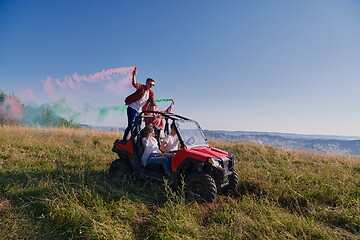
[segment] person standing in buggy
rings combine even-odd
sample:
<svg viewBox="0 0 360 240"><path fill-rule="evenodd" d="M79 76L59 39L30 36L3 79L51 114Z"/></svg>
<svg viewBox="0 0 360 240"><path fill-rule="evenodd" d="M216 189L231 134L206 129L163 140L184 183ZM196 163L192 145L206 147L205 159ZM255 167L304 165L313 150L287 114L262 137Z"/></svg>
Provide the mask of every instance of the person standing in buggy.
<svg viewBox="0 0 360 240"><path fill-rule="evenodd" d="M155 85L155 80L151 78L147 78L146 83L145 85L137 83L136 78L137 71L136 66L133 72L132 83L132 84L135 89L136 87L136 91L132 94L127 97L126 96L125 102L127 106L128 104L127 113L128 121L128 125L124 132L123 141L127 141L130 132L133 125L134 125L136 117L139 115L142 110L144 106L151 105L156 105L154 99L154 93L152 89Z"/></svg>

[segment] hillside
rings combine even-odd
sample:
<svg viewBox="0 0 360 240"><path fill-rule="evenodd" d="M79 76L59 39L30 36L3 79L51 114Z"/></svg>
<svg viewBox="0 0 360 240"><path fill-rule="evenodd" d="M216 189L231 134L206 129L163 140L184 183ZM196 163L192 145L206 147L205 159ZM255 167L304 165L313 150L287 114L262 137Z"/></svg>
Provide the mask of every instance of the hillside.
<svg viewBox="0 0 360 240"><path fill-rule="evenodd" d="M110 163L117 157L111 150L114 139L121 137L118 133L62 128L39 128L0 126L0 239L356 239L360 238L360 157L335 156L283 150L259 144L211 142L213 146L232 152L237 160L236 168L239 174L238 190L242 196L217 196L213 203L200 205L196 203L186 202L181 194L176 194L166 186L147 182L131 181L113 181L107 178L107 170Z"/></svg>

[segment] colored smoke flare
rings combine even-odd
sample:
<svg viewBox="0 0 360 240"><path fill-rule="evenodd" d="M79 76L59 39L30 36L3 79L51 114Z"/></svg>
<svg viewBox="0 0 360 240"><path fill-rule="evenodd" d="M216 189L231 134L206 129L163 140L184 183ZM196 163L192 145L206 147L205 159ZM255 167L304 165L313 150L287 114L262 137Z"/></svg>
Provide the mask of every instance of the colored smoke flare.
<svg viewBox="0 0 360 240"><path fill-rule="evenodd" d="M108 91L117 95L122 95L127 88L131 87L132 74L138 67L123 67L117 68L104 70L87 76L82 76L75 73L71 76L65 76L62 81L58 78L52 78L48 76L43 82L42 80L44 90L52 97L55 98L57 89L61 89L64 90L69 88L72 89L79 89L83 88L85 83L96 83L103 84L101 87Z"/></svg>
<svg viewBox="0 0 360 240"><path fill-rule="evenodd" d="M101 123L110 114L114 113L120 116L126 115L127 105L116 106L98 107L93 106L89 103L83 104L83 106L77 109L66 101L66 99L60 99L53 103L49 104L44 104L40 106L34 105L32 104L22 105L19 99L14 96L7 96L4 94L0 96L0 121L18 121L30 125L38 125L55 126L62 121L61 118L74 123L80 123L84 119L89 116L94 120ZM170 102L174 99L155 99L155 102L159 103L164 102Z"/></svg>
<svg viewBox="0 0 360 240"><path fill-rule="evenodd" d="M91 106L96 95L101 99L101 94L105 93L108 98L108 102L114 102L113 96L122 97L125 95L127 90L132 89L132 81L133 75L137 70L137 66L131 67L123 67L104 70L88 75L80 75L76 73L63 77L63 79L58 78L54 78L47 76L45 80L42 81L43 88L51 97L54 102L49 105L54 113L63 118L74 122L89 121L95 121L100 122L105 120L107 116L114 118L113 114L120 116L126 115L127 107L126 105L118 106ZM155 99L155 103L172 102L174 99ZM24 93L29 96L34 96L33 90L29 90ZM71 103L76 101L77 108L73 104L69 104L67 99L71 99ZM82 107L80 105L83 100ZM107 94L111 93L111 96Z"/></svg>

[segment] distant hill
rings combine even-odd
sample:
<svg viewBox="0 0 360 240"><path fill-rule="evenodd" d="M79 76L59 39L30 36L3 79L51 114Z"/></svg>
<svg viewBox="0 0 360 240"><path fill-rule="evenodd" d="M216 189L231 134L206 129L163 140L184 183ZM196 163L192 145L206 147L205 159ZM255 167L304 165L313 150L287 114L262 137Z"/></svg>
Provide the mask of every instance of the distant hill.
<svg viewBox="0 0 360 240"><path fill-rule="evenodd" d="M80 124L80 127L90 130L95 130L106 131L123 132L125 131L125 128L117 127L100 126L95 126L83 124Z"/></svg>
<svg viewBox="0 0 360 240"><path fill-rule="evenodd" d="M207 130L204 130L205 135L209 138L234 142L241 141L259 143L282 148L323 153L346 155L360 155L360 137L333 136L331 135L304 135L298 134L276 133L257 132L237 131L208 130Z"/></svg>
<svg viewBox="0 0 360 240"><path fill-rule="evenodd" d="M342 155L360 155L360 137L352 136L321 135L307 135L286 133L268 132L242 131L207 130L203 130L207 138L232 142L249 142L263 144L277 147L285 149L289 149L312 152L333 154ZM117 131L122 132L126 129L117 127L95 126L81 124L80 126L86 129L91 129L106 131Z"/></svg>

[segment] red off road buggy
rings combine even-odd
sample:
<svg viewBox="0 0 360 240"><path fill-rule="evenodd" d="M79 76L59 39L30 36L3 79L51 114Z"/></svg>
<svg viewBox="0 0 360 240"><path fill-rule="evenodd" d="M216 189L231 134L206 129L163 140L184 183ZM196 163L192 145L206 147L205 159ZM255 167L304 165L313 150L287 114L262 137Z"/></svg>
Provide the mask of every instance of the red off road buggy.
<svg viewBox="0 0 360 240"><path fill-rule="evenodd" d="M132 130L132 134L129 141L115 140L112 151L118 154L118 159L112 162L109 169L109 176L116 178L123 178L132 175L143 178L156 180L162 182L166 179L174 186L180 186L180 184L185 183L185 189L186 197L193 200L211 202L213 201L217 193L226 193L229 191L236 191L236 187L238 182L238 176L234 169L234 158L232 154L222 150L210 147L208 141L198 123L192 120L172 113L168 114L159 112L143 111L137 118ZM171 160L172 175L170 177L165 174L162 164L150 164L142 167L141 159L144 149L142 143L143 133L141 124L150 113L154 113L165 121L165 129L157 134L159 145L165 135L170 134L170 124L174 122L179 140L179 150L175 152Z"/></svg>

